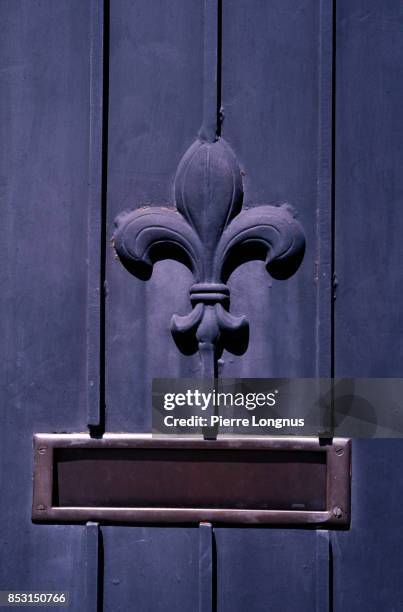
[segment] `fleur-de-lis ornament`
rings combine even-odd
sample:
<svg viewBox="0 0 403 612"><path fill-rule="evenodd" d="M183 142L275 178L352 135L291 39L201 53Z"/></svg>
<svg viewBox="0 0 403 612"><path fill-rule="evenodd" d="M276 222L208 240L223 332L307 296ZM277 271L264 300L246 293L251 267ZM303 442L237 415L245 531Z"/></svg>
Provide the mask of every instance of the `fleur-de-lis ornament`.
<svg viewBox="0 0 403 612"><path fill-rule="evenodd" d="M226 282L234 269L246 261L253 259L264 259L268 271L274 278L287 278L298 268L304 253L304 234L289 205L278 206L262 205L247 209L242 208L243 195L242 176L234 153L222 137L210 143L199 138L187 151L179 164L175 181L176 208L146 207L123 213L117 218L114 245L120 260L129 272L144 280L151 278L153 264L160 259L173 259L184 263L191 271L195 281L190 290L190 298L193 308L186 316L173 315L171 322L171 331L179 347L186 353L200 352L202 363L202 377L215 376L218 357L224 348L239 355L246 350L248 339L248 323L245 316L234 316L229 312L230 294Z"/></svg>
<svg viewBox="0 0 403 612"><path fill-rule="evenodd" d="M235 354L241 354L246 350L248 342L248 323L245 316L235 316L230 313L230 293L226 283L231 273L241 264L252 259L263 259L270 274L276 278L287 278L295 272L303 258L305 244L304 233L291 208L285 204L281 206L262 205L246 209L242 208L243 196L242 176L235 154L227 142L220 135L221 123L219 71L221 66L219 55L220 11L216 0L204 0L204 13L203 120L198 139L191 145L179 163L175 180L175 207L141 207L117 216L114 246L119 259L128 271L137 277L145 280L150 279L154 262L164 259L173 259L184 263L192 272L195 281L190 290L191 312L185 316L173 315L170 328L178 346L185 354L200 353L203 379L216 377L218 359L224 348Z"/></svg>

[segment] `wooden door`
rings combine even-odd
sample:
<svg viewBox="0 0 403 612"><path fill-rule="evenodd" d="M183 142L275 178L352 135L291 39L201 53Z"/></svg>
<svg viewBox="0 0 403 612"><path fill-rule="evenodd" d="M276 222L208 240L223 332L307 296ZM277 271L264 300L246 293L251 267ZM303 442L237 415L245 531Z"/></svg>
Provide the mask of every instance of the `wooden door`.
<svg viewBox="0 0 403 612"><path fill-rule="evenodd" d="M244 355L223 354L222 373L228 377L400 377L403 354L402 203L403 124L401 118L403 79L401 68L403 13L398 0L70 0L1 0L0 73L0 151L2 231L1 250L1 475L0 590L69 590L72 610L194 611L395 611L401 609L400 506L403 496L401 440L353 440L352 525L348 531L235 527L180 526L31 524L32 437L35 432L148 432L151 425L151 379L159 377L197 377L200 373L199 356L180 353L169 331L172 313L188 313L191 272L178 261L158 261L148 282L131 277L118 260L110 242L117 214L143 206L173 206L173 183L179 161L195 139L204 119L212 81L204 66L216 56L219 135L233 149L243 174L244 208L288 203L294 207L305 233L306 251L299 270L286 281L270 277L261 261L249 261L238 267L228 281L233 314L247 314L250 326L249 347ZM206 48L206 33L213 22L218 28L215 48ZM212 552L212 568L201 574L204 546Z"/></svg>

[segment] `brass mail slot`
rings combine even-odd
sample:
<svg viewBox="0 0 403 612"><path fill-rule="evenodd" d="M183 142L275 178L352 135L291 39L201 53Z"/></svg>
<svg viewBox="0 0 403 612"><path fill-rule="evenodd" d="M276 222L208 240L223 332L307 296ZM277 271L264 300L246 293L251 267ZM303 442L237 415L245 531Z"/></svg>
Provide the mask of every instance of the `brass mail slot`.
<svg viewBox="0 0 403 612"><path fill-rule="evenodd" d="M350 514L350 442L344 439L335 439L332 444L324 445L314 438L223 438L208 441L192 438L153 438L143 435L109 434L100 439L92 438L85 434L37 434L34 438L35 467L34 474L33 517L34 521L71 522L93 521L132 523L184 523L206 521L217 523L296 524L347 526Z"/></svg>

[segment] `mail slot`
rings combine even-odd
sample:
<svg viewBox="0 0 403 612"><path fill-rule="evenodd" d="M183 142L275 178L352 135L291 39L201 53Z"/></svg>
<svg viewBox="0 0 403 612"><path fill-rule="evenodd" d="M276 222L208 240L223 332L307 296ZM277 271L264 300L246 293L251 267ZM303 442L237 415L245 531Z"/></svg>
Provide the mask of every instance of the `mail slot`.
<svg viewBox="0 0 403 612"><path fill-rule="evenodd" d="M34 521L88 521L152 523L157 522L189 522L210 521L218 523L278 523L345 526L349 521L350 491L350 443L343 439L335 440L330 444L321 444L319 440L307 438L225 438L208 441L199 439L173 438L157 439L145 436L107 434L101 440L84 435L37 434L34 439L35 466L34 477L33 515Z"/></svg>

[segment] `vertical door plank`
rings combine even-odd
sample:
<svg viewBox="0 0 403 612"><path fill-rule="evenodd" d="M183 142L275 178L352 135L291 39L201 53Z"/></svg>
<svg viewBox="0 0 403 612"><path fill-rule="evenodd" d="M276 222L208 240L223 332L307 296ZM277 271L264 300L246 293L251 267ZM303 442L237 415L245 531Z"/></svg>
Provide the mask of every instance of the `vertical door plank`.
<svg viewBox="0 0 403 612"><path fill-rule="evenodd" d="M109 120L108 223L108 237L112 235L114 218L125 209L132 209L145 205L173 205L173 182L177 166L185 151L196 138L202 122L203 92L203 3L197 0L145 1L117 0L111 4ZM106 424L109 431L148 431L151 426L151 378L156 377L195 376L198 371L198 357L185 357L178 352L171 335L169 323L173 313L185 314L190 308L188 290L192 283L192 275L182 264L169 261L156 263L152 279L146 283L131 276L115 258L112 248L108 248L107 259L106 349Z"/></svg>
<svg viewBox="0 0 403 612"><path fill-rule="evenodd" d="M307 247L304 262L295 276L285 282L269 279L262 263L248 263L235 272L230 280L233 312L247 313L250 323L250 344L246 355L239 358L228 354L224 356L223 376L295 376L304 377L331 375L332 185L332 150L333 10L331 0L278 2L223 0L222 67L222 100L224 111L222 134L234 148L243 168L246 206L287 202L294 206L306 233ZM328 599L324 577L329 575L329 557L317 553L321 543L316 533L295 530L239 529L217 529L217 610L289 611L322 610Z"/></svg>
<svg viewBox="0 0 403 612"><path fill-rule="evenodd" d="M402 375L403 351L402 335L403 323L403 309L400 304L403 291L403 242L401 238L403 230L403 147L403 123L401 111L403 100L403 76L401 68L403 15L400 3L390 0L380 3L375 0L342 0L337 4L336 143L336 269L338 284L335 306L336 328L335 358L338 376L363 377L398 377Z"/></svg>
<svg viewBox="0 0 403 612"><path fill-rule="evenodd" d="M133 610L137 612L178 612L198 610L199 598L199 529L190 527L177 528L173 527L103 527L105 564L104 585L104 612L113 612Z"/></svg>
<svg viewBox="0 0 403 612"><path fill-rule="evenodd" d="M403 460L403 443L398 439L357 440L353 442L352 465L352 523L351 530L346 532L335 532L331 534L333 556L334 602L334 612L353 612L364 609L370 612L377 612L381 610L399 611L403 597L401 554L401 501L403 497L403 480L401 468Z"/></svg>
<svg viewBox="0 0 403 612"><path fill-rule="evenodd" d="M0 325L1 397L0 459L2 500L0 589L70 591L71 610L82 610L85 593L83 527L64 525L33 525L31 521L32 475L32 434L41 431L82 431L86 429L87 379L87 315L87 265L89 156L91 3L78 0L29 2L6 0L0 3L2 30L0 42L0 184L0 207L2 212Z"/></svg>
<svg viewBox="0 0 403 612"><path fill-rule="evenodd" d="M335 371L337 377L401 377L403 360L403 310L402 306L403 284L402 260L403 256L403 147L403 77L401 61L403 53L403 15L400 2L368 0L341 0L337 2L336 113L336 271L338 283L335 305ZM401 440L353 440L352 525L350 532L332 534L334 562L334 612L399 610L403 597L401 574L401 508L403 496L403 481L402 477L403 445Z"/></svg>
<svg viewBox="0 0 403 612"><path fill-rule="evenodd" d="M255 612L312 612L315 608L316 570L316 540L315 533L301 530L267 529L237 529L215 528L215 535L217 546L217 612L243 612L247 610Z"/></svg>
<svg viewBox="0 0 403 612"><path fill-rule="evenodd" d="M112 237L114 217L126 209L132 209L145 205L173 205L173 183L177 166L185 151L196 138L202 122L203 108L203 3L197 0L149 1L114 0L110 8L110 75L109 90L108 237ZM111 431L149 431L151 426L151 379L160 376L194 376L198 369L198 361L179 354L170 333L169 323L173 313L185 314L190 308L188 293L193 278L182 265L172 262L160 262L155 267L152 279L146 283L131 276L115 258L112 249L108 247L106 269L107 292L106 305L106 430ZM105 566L104 608L111 611L135 609L142 612L197 610L199 602L199 532L198 528L104 527Z"/></svg>
<svg viewBox="0 0 403 612"><path fill-rule="evenodd" d="M270 2L259 0L223 0L222 67L222 101L224 109L223 137L230 142L242 164L245 191L244 204L249 207L261 204L275 204L287 202L295 208L306 233L307 247L304 261L296 274L286 281L273 280L267 275L263 262L252 262L240 267L230 280L233 311L248 315L250 322L250 343L246 356L236 357L226 354L222 376L266 377L271 376L314 376L316 372L317 315L317 299L319 271L317 213L318 206L329 207L327 187L324 183L324 166L328 143L319 136L319 128L327 129L327 83L320 100L318 61L319 57L320 3L312 0L277 0ZM322 164L322 184L318 194L318 163ZM323 312L323 327L329 326L327 313ZM320 300L329 301L324 290L320 295ZM327 226L324 218L320 229L323 233ZM323 78L329 78L322 64Z"/></svg>

